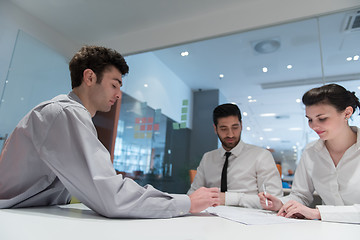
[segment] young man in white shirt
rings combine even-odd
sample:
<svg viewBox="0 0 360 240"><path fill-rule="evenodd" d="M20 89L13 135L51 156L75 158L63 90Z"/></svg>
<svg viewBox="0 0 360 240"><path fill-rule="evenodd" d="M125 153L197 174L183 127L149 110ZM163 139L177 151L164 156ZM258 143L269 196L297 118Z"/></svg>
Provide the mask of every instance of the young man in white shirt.
<svg viewBox="0 0 360 240"><path fill-rule="evenodd" d="M271 154L268 150L252 145L244 143L241 139L242 125L240 108L233 104L224 104L216 107L213 112L213 116L214 130L223 146L218 149L205 153L197 170L197 174L187 194L191 194L198 189L202 187L214 187L221 188L220 199L220 204L253 208L261 208L258 193L264 190L264 186L268 192L276 196L282 196L282 185L279 172L276 167L275 162ZM226 159L227 153L230 156Z"/></svg>
<svg viewBox="0 0 360 240"><path fill-rule="evenodd" d="M159 191L150 186L142 187L130 179L117 175L112 165L109 153L97 138L97 133L91 118L99 111L108 112L120 96L120 88L122 84L122 76L128 73L128 66L122 56L114 50L102 47L92 46L84 46L72 59L69 64L73 90L67 95L60 95L35 107L18 124L6 143L0 157L0 208L13 208L63 204L69 203L71 195L76 197L87 206L98 213L107 217L122 218L168 218L201 211L210 206L215 206L219 204L219 193L217 188L210 189L203 188L189 196L182 194L170 194Z"/></svg>

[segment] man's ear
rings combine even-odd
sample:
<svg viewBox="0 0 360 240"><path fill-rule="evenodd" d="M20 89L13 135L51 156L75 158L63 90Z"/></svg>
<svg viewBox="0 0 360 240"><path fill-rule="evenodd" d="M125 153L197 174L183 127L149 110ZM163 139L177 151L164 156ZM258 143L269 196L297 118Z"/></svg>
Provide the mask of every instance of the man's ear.
<svg viewBox="0 0 360 240"><path fill-rule="evenodd" d="M94 85L92 84L96 83L96 74L90 69L85 69L83 73L83 80L86 85L89 86Z"/></svg>

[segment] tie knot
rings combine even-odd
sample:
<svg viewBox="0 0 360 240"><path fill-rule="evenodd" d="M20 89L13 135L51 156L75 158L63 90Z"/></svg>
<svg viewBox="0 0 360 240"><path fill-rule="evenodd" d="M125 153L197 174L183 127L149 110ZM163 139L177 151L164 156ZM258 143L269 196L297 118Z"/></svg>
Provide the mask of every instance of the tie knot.
<svg viewBox="0 0 360 240"><path fill-rule="evenodd" d="M226 152L225 154L226 158L230 158L229 157L231 154L231 152Z"/></svg>

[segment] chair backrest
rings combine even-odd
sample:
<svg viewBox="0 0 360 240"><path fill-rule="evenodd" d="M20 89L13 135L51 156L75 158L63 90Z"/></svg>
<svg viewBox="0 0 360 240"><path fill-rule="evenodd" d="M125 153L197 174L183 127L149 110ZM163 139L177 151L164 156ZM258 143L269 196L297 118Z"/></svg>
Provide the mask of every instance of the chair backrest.
<svg viewBox="0 0 360 240"><path fill-rule="evenodd" d="M191 184L194 180L195 176L197 172L197 170L191 169L189 170L190 182Z"/></svg>

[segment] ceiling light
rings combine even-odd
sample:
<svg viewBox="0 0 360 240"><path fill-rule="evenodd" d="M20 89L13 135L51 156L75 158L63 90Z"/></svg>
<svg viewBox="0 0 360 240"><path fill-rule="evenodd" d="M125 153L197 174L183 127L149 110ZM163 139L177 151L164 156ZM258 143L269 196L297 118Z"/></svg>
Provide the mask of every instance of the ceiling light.
<svg viewBox="0 0 360 240"><path fill-rule="evenodd" d="M248 115L247 112L243 112L243 116L247 116Z"/></svg>
<svg viewBox="0 0 360 240"><path fill-rule="evenodd" d="M273 117L277 115L274 113L264 113L259 115L262 117Z"/></svg>
<svg viewBox="0 0 360 240"><path fill-rule="evenodd" d="M246 128L249 132L251 129L250 127L246 127Z"/></svg>
<svg viewBox="0 0 360 240"><path fill-rule="evenodd" d="M269 138L270 141L280 141L282 139L278 138Z"/></svg>
<svg viewBox="0 0 360 240"><path fill-rule="evenodd" d="M267 67L263 67L262 70L264 73L268 72L268 68Z"/></svg>
<svg viewBox="0 0 360 240"><path fill-rule="evenodd" d="M359 59L359 55L355 55L353 58L354 61L358 61Z"/></svg>
<svg viewBox="0 0 360 240"><path fill-rule="evenodd" d="M144 87L147 88L148 86L148 84L144 84Z"/></svg>
<svg viewBox="0 0 360 240"><path fill-rule="evenodd" d="M292 65L288 64L290 65L287 65L287 69L292 69Z"/></svg>
<svg viewBox="0 0 360 240"><path fill-rule="evenodd" d="M259 137L259 140L263 140L263 137Z"/></svg>
<svg viewBox="0 0 360 240"><path fill-rule="evenodd" d="M347 61L351 61L352 59L352 57L347 57L346 59Z"/></svg>
<svg viewBox="0 0 360 240"><path fill-rule="evenodd" d="M184 52L181 52L181 56L184 56L182 57L187 56L189 55L189 52L186 51L182 51Z"/></svg>
<svg viewBox="0 0 360 240"><path fill-rule="evenodd" d="M293 127L295 128L290 128L287 130L294 131L300 131L303 129L301 128Z"/></svg>
<svg viewBox="0 0 360 240"><path fill-rule="evenodd" d="M262 54L275 52L275 51L279 49L280 45L280 41L275 39L267 39L269 40L265 40L257 42L254 46L254 50L257 52Z"/></svg>
<svg viewBox="0 0 360 240"><path fill-rule="evenodd" d="M250 99L248 102L250 103L258 101L255 99Z"/></svg>
<svg viewBox="0 0 360 240"><path fill-rule="evenodd" d="M220 79L224 78L224 74L220 74L219 77Z"/></svg>
<svg viewBox="0 0 360 240"><path fill-rule="evenodd" d="M266 128L264 129L263 130L263 131L268 132L273 131L273 129L271 128Z"/></svg>
<svg viewBox="0 0 360 240"><path fill-rule="evenodd" d="M301 102L301 99L296 99L296 102L299 103Z"/></svg>

